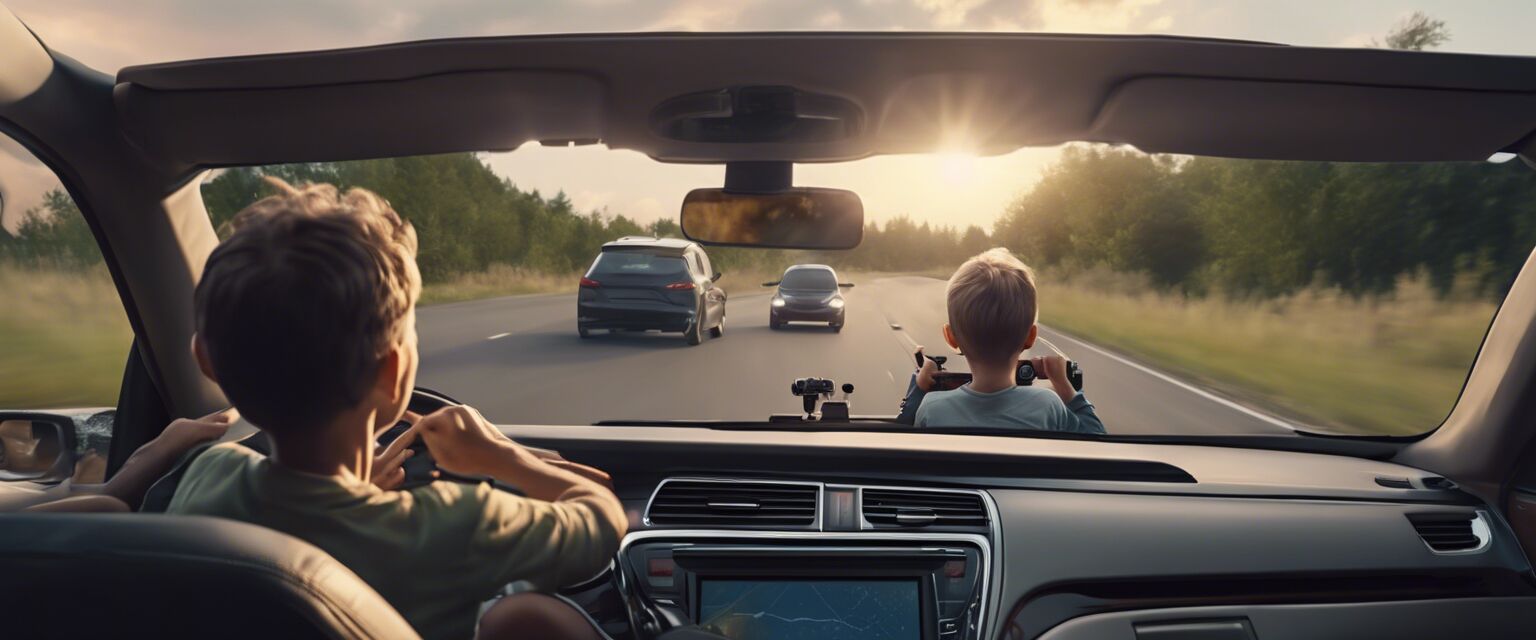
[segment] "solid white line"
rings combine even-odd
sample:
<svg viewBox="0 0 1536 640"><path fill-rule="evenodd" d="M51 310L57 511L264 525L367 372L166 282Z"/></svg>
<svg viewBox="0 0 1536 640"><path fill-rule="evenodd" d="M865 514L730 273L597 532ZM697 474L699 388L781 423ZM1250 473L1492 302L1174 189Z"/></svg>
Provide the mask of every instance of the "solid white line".
<svg viewBox="0 0 1536 640"><path fill-rule="evenodd" d="M502 338L510 335L510 333L500 333L488 337L487 340L494 340Z"/></svg>
<svg viewBox="0 0 1536 640"><path fill-rule="evenodd" d="M1297 430L1299 427L1279 418L1250 408L1218 396L1165 374L1083 341L1058 333L1058 338L1071 342L1123 364L1216 403L1267 423L1284 428L1289 432ZM1038 338L1056 352L1064 355L1062 351L1043 337Z"/></svg>

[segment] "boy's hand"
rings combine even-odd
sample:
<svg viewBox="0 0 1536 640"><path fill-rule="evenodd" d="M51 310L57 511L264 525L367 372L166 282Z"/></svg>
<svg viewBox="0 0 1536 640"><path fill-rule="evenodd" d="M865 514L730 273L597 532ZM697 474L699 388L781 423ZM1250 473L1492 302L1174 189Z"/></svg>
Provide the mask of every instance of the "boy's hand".
<svg viewBox="0 0 1536 640"><path fill-rule="evenodd" d="M494 476L496 471L505 465L509 453L518 457L526 456L533 458L532 454L509 439L481 416L475 409L464 405L457 405L444 408L420 419L412 428L425 442L437 465L443 470L462 475L481 475Z"/></svg>
<svg viewBox="0 0 1536 640"><path fill-rule="evenodd" d="M1038 376L1048 379L1052 384L1055 391L1064 403L1070 402L1079 393L1072 386L1067 373L1067 359L1058 355L1049 355L1047 356L1038 356L1031 358L1031 364Z"/></svg>
<svg viewBox="0 0 1536 640"><path fill-rule="evenodd" d="M152 447L173 457L177 457L199 444L217 439L223 436L234 422L239 419L239 412L233 407L195 419L177 419L165 428L160 435L144 446L148 448Z"/></svg>
<svg viewBox="0 0 1536 640"><path fill-rule="evenodd" d="M382 490L391 491L399 488L405 480L404 462L416 453L409 448L417 438L417 427L421 418L415 417L412 427L399 435L382 453L377 456L372 467L371 482Z"/></svg>
<svg viewBox="0 0 1536 640"><path fill-rule="evenodd" d="M917 387L925 392L931 391L935 383L935 377L940 370L939 366L935 361L924 356L923 347L919 346L914 354L916 359L920 359L923 363L916 376L916 381Z"/></svg>

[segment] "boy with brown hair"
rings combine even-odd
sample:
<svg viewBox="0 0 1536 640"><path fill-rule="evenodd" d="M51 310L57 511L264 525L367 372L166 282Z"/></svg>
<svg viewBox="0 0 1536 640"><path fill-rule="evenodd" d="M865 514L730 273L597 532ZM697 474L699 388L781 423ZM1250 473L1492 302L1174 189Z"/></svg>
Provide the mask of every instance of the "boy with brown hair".
<svg viewBox="0 0 1536 640"><path fill-rule="evenodd" d="M1020 355L1032 347L1037 338L1038 308L1034 272L1005 249L996 248L970 258L952 275L947 288L948 323L941 329L947 343L965 355L973 376L972 382L951 391L931 391L938 365L926 359L910 385L902 416L919 427L996 427L1101 434L1106 432L1092 405L1068 380L1066 360L1059 355L1035 356L1031 362L1037 374L1051 383L1051 390L1041 386L1016 386L1015 373Z"/></svg>
<svg viewBox="0 0 1536 640"><path fill-rule="evenodd" d="M196 335L192 345L198 363L246 419L270 436L270 458L236 444L220 444L203 453L187 472L168 510L172 513L219 516L258 524L299 537L325 550L368 582L426 638L469 638L474 634L479 604L509 582L525 580L547 590L597 575L611 561L628 520L600 471L558 460L547 460L507 438L471 407L453 406L419 419L392 446L386 470L375 468L375 437L405 416L418 365L414 307L421 289L414 230L375 194L357 188L342 194L332 185L292 186L270 179L279 193L255 203L233 218L234 233L211 253L195 293ZM489 485L438 481L406 491L385 490L371 482L377 472L395 474L406 444L421 437L440 468L457 474L487 476L523 489L528 498L496 490Z"/></svg>

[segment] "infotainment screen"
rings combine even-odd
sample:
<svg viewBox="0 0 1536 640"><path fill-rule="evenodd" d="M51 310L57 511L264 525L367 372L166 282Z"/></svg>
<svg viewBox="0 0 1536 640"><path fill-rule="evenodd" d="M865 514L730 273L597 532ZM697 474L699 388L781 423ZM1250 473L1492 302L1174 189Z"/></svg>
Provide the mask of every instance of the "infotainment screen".
<svg viewBox="0 0 1536 640"><path fill-rule="evenodd" d="M764 579L746 580L701 578L699 594L699 624L734 640L826 640L856 638L899 640L918 640L922 637L918 579L860 580L786 579Z"/></svg>

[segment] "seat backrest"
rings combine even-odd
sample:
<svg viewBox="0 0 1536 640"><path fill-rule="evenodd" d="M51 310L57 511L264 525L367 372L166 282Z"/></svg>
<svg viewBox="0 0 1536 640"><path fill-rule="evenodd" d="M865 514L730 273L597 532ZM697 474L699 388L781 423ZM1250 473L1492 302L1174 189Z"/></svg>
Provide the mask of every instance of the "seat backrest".
<svg viewBox="0 0 1536 640"><path fill-rule="evenodd" d="M248 524L214 518L139 514L0 514L0 636L10 638L111 637L323 638L328 639L419 638L410 625L378 594L351 571L314 546L284 534Z"/></svg>

